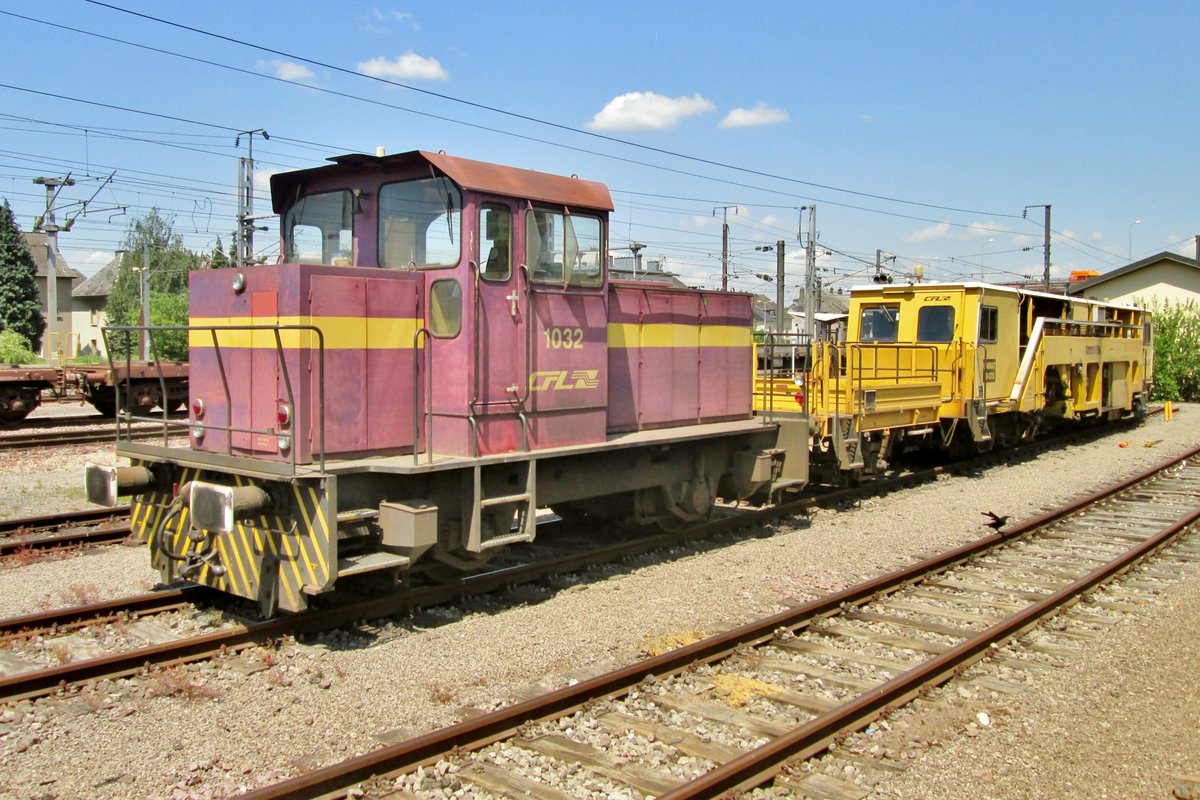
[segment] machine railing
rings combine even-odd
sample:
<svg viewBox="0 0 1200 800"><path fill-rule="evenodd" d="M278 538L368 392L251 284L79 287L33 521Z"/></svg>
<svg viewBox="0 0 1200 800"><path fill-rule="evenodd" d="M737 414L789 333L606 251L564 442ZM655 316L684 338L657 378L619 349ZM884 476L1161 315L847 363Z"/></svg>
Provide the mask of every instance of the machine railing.
<svg viewBox="0 0 1200 800"><path fill-rule="evenodd" d="M933 344L906 344L870 342L818 342L815 346L813 386L819 408L834 415L853 414L859 413L857 398L863 389L891 385L926 383L941 383L943 370L940 363L941 346Z"/></svg>
<svg viewBox="0 0 1200 800"><path fill-rule="evenodd" d="M116 363L109 334L123 334L125 344L129 344L134 333L145 332L150 341L150 351L164 400L160 416L139 416L128 410L121 412L122 383L127 399L132 391L131 379L132 349L124 346L126 371L124 379L115 383L117 418L117 442L132 440L132 424L142 422L160 423L163 427L163 447L169 446L172 429L186 429L190 439L196 430L225 432L225 455L233 456L234 433L292 438L288 452L288 461L294 473L299 463L296 433L299 417L282 339L284 331L315 334L316 348L307 347L308 352L315 349L317 360L315 414L309 416L317 422L317 442L316 461L321 471L325 470L326 456L325 433L325 336L319 327L312 325L189 325L185 326L108 326L101 329L110 366L116 375ZM230 331L273 334L276 362L279 367L287 402L293 413L289 429L240 427L232 425L233 399L219 334ZM166 379L155 349L154 336L179 331L190 341L193 333L208 333L220 376L225 403L226 419L223 425L207 419L203 421L170 419L167 404Z"/></svg>
<svg viewBox="0 0 1200 800"><path fill-rule="evenodd" d="M780 400L789 410L797 410L794 406L797 392L802 396L803 402L798 405L805 415L809 410L808 383L808 349L805 344L805 335L801 333L777 332L755 334L762 337L762 342L754 345L755 378L754 393L759 396L755 406L761 412L765 421L772 421L777 410L784 410L776 407L776 402Z"/></svg>

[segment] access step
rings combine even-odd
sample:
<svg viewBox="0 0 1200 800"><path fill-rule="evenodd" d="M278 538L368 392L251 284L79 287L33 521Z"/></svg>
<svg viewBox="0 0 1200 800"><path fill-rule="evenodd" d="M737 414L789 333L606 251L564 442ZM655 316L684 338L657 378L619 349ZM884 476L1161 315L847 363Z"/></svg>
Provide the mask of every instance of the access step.
<svg viewBox="0 0 1200 800"><path fill-rule="evenodd" d="M398 568L407 569L412 563L410 558L396 554L377 552L339 557L338 562L338 577L340 578L390 568Z"/></svg>

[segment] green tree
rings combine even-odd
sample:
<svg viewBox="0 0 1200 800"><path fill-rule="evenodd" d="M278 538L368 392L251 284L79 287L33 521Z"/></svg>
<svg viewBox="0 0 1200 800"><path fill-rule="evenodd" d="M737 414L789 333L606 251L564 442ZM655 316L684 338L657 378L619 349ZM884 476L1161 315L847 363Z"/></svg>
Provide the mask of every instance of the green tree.
<svg viewBox="0 0 1200 800"><path fill-rule="evenodd" d="M141 271L149 254L148 286L151 313L149 323L155 325L186 325L188 318L187 291L187 275L190 270L204 267L206 259L184 247L182 237L172 230L173 218L164 218L153 208L146 216L131 223L123 243L124 253L118 268L118 275L106 304L106 318L110 325L138 326L141 309ZM187 360L186 335L156 334L152 341L154 355L163 360ZM113 354L123 358L131 352L136 359L137 335L110 337L109 344Z"/></svg>
<svg viewBox="0 0 1200 800"><path fill-rule="evenodd" d="M0 364L30 364L40 360L36 354L31 350L26 339L14 330L8 329L0 331Z"/></svg>
<svg viewBox="0 0 1200 800"><path fill-rule="evenodd" d="M218 236L215 246L209 256L209 268L224 268L233 266L233 247L227 253L223 247L222 240Z"/></svg>
<svg viewBox="0 0 1200 800"><path fill-rule="evenodd" d="M1156 400L1178 400L1191 401L1200 400L1200 308L1194 300L1173 303L1169 301L1156 301L1151 306L1153 314L1154 358L1154 387L1151 397Z"/></svg>
<svg viewBox="0 0 1200 800"><path fill-rule="evenodd" d="M40 349L45 323L38 292L35 264L6 198L0 209L0 330L10 329L21 335L34 352Z"/></svg>

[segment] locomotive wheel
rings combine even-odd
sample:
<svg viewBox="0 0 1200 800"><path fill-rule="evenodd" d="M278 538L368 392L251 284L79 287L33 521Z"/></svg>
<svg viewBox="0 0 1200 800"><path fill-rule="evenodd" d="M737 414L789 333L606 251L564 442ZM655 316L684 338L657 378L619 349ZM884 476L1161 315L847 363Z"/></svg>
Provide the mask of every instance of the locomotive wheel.
<svg viewBox="0 0 1200 800"><path fill-rule="evenodd" d="M15 426L25 419L29 412L28 410L15 411L11 410L4 410L0 412L0 424L11 426Z"/></svg>
<svg viewBox="0 0 1200 800"><path fill-rule="evenodd" d="M116 411L115 401L108 398L92 398L89 402L96 410L106 417L115 417Z"/></svg>
<svg viewBox="0 0 1200 800"><path fill-rule="evenodd" d="M9 425L18 424L40 405L40 392L36 390L22 390L15 387L1 398L0 413L0 424Z"/></svg>

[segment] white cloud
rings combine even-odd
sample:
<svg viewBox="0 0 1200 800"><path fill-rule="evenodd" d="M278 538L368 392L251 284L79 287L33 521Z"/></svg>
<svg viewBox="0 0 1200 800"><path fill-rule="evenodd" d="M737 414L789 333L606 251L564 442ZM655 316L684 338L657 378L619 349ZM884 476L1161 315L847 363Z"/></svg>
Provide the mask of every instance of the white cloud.
<svg viewBox="0 0 1200 800"><path fill-rule="evenodd" d="M315 74L305 66L292 62L276 60L258 61L259 68L270 69L276 78L294 82L304 82L315 78Z"/></svg>
<svg viewBox="0 0 1200 800"><path fill-rule="evenodd" d="M872 116L867 114L863 114L860 118L863 123L868 124L872 124L874 121Z"/></svg>
<svg viewBox="0 0 1200 800"><path fill-rule="evenodd" d="M903 237L905 241L914 242L923 242L943 240L949 238L951 228L949 223L938 223L923 229L915 231Z"/></svg>
<svg viewBox="0 0 1200 800"><path fill-rule="evenodd" d="M382 11L378 9L372 9L370 13L376 20L384 22L389 21L401 21L412 20L414 16L413 13L396 11Z"/></svg>
<svg viewBox="0 0 1200 800"><path fill-rule="evenodd" d="M392 25L397 23L406 25L414 31L420 31L420 26L416 19L415 15L411 13L392 10L388 11L372 8L365 16L360 18L363 29L368 33L377 34L389 34L392 29Z"/></svg>
<svg viewBox="0 0 1200 800"><path fill-rule="evenodd" d="M270 177L279 170L271 169L255 169L252 177L254 188L257 193L263 193L269 196L270 192Z"/></svg>
<svg viewBox="0 0 1200 800"><path fill-rule="evenodd" d="M665 131L673 128L684 118L713 111L715 107L712 102L698 94L688 97L669 98L652 92L631 92L614 98L585 125L590 129L608 131L653 130Z"/></svg>
<svg viewBox="0 0 1200 800"><path fill-rule="evenodd" d="M424 58L410 51L391 60L381 57L358 63L357 69L360 73L372 77L390 79L413 79L446 80L449 76L436 58Z"/></svg>
<svg viewBox="0 0 1200 800"><path fill-rule="evenodd" d="M747 127L779 124L788 120L789 116L785 110L768 107L765 103L759 103L751 109L737 108L733 110L719 123L718 127L725 128Z"/></svg>

